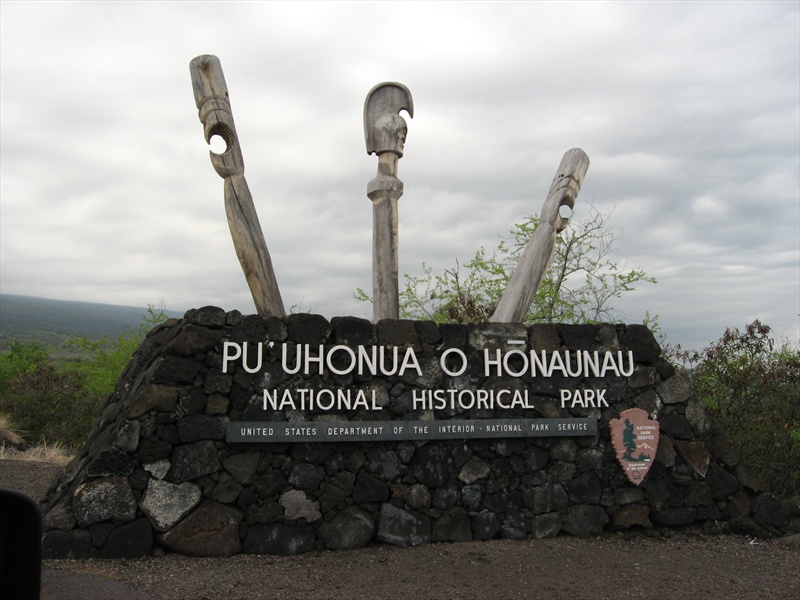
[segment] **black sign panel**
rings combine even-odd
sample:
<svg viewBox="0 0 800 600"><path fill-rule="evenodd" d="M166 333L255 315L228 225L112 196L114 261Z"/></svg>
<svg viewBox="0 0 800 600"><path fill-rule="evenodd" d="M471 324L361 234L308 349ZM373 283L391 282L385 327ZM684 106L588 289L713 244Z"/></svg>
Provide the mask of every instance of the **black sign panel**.
<svg viewBox="0 0 800 600"><path fill-rule="evenodd" d="M226 441L230 443L340 442L370 442L416 440L442 440L457 439L597 436L597 420L585 418L557 418L553 419L506 419L407 421L353 421L349 422L327 421L303 422L231 422L227 424Z"/></svg>

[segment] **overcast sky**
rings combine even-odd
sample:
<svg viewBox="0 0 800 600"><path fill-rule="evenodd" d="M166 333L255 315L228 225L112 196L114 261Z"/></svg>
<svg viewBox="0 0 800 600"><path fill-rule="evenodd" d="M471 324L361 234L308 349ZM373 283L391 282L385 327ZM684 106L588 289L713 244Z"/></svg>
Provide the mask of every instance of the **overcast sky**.
<svg viewBox="0 0 800 600"><path fill-rule="evenodd" d="M211 166L193 98L188 65L197 54L217 54L225 73L249 182L285 304L325 315L371 316L371 307L351 298L356 287L371 290L371 209L365 186L376 174L377 158L366 154L362 121L364 97L375 83L398 80L410 88L416 109L398 174L406 188L400 203L400 273L420 274L423 261L438 271L469 259L480 246L492 249L515 222L540 209L564 151L582 147L592 160L573 217L584 219L591 203L602 213L614 209L610 222L622 238L612 258L622 266L641 268L659 280L616 303L621 322L641 322L647 312L657 315L670 343L699 348L758 317L795 345L800 336L800 2L337 3L223 2L0 2L0 292L135 306L163 303L172 311L211 304L248 313L256 312L231 243L224 211L222 181Z"/></svg>

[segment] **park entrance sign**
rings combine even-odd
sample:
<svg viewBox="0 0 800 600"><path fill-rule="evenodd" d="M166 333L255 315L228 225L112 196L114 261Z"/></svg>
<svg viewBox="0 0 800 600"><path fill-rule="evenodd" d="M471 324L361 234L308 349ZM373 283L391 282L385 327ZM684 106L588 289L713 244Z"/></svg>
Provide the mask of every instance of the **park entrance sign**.
<svg viewBox="0 0 800 600"><path fill-rule="evenodd" d="M397 319L398 203L404 188L397 175L409 128L399 112L415 115L410 91L400 83L380 83L368 93L363 114L367 152L378 157L377 175L366 186L373 210L373 320L286 313L277 280L247 182L227 87L218 58L206 54L190 62L193 91L204 138L222 137L226 150L209 158L223 181L225 209L236 252L255 303L255 316L207 306L155 327L138 348L103 407L81 453L48 490L44 503L42 553L46 558L137 557L169 551L202 556L225 556L241 553L292 555L315 550L360 548L374 541L410 547L431 542L597 535L605 529L739 522L751 514L773 516L780 508L715 429L701 404L665 359L651 332L641 324L521 325L546 270L590 163L585 153L576 147L564 154L531 237L489 323L459 325Z"/></svg>
<svg viewBox="0 0 800 600"><path fill-rule="evenodd" d="M641 325L541 325L501 324L437 325L431 322L324 317L308 313L266 318L206 306L157 327L144 340L106 403L82 453L50 489L45 499L43 549L44 557L125 557L149 555L157 549L215 557L240 553L295 554L314 550L358 548L372 542L409 546L441 541L544 538L562 534L591 537L609 529L716 523L747 516L761 497L757 479L728 447L682 379L660 356L660 348L649 330ZM661 433L654 445L651 429L635 428L615 450L609 425L621 416L637 427L642 421L628 410L642 410ZM650 463L650 469L631 482L617 460L627 452L633 464Z"/></svg>
<svg viewBox="0 0 800 600"><path fill-rule="evenodd" d="M536 418L448 420L444 422L379 420L345 424L340 420L325 420L325 415L359 411L371 418L381 417L385 407L378 400L378 389L340 385L330 382L317 388L290 386L262 390L262 409L274 413L288 410L320 414L321 418L311 423L230 422L226 428L226 441L235 443L385 441L580 436L597 436L597 418ZM360 377L424 377L420 359L412 346L404 347L402 355L398 346L367 346L291 344L271 342L227 342L222 343L222 373L226 374L238 367L246 372L257 373L264 367L264 348L277 350L283 376L301 374L304 378L331 375L339 377L355 374ZM491 347L475 353L482 366L484 378L511 379L591 376L600 381L607 376L630 377L634 371L633 352L566 351L526 350L528 339L512 339L505 342L499 338L490 342ZM439 376L434 385L447 379L455 387L432 389L411 388L412 411L448 411L459 414L472 410L498 412L514 411L537 415L535 396L530 389L518 387L478 388L472 384L456 383L471 367L466 352L458 347L449 347L438 353ZM597 409L609 406L606 396L609 388L559 389L560 408ZM501 335L509 328L495 325L494 329ZM504 352L497 344L511 347Z"/></svg>

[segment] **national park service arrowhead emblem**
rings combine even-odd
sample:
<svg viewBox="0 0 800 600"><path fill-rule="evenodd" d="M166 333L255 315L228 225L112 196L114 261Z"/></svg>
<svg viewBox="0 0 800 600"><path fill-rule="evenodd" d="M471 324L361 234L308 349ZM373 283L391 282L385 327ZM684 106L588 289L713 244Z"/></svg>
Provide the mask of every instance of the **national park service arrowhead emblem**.
<svg viewBox="0 0 800 600"><path fill-rule="evenodd" d="M621 412L618 419L611 420L609 424L611 435L612 444L617 459L630 482L637 486L641 484L655 459L659 438L659 425L657 421L649 419L647 411L637 408L632 408Z"/></svg>

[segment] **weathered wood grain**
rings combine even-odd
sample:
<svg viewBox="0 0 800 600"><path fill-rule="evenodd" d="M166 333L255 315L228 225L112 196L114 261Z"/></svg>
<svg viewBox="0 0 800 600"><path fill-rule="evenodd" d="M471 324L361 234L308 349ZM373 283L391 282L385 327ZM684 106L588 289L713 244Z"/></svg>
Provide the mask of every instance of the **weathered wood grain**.
<svg viewBox="0 0 800 600"><path fill-rule="evenodd" d="M216 56L202 54L191 61L190 70L196 104L199 111L199 118L204 127L204 138L209 144L213 136L220 136L226 143L226 150L221 153L210 152L210 159L215 170L224 180L224 199L226 214L235 250L253 298L258 314L264 316L283 316L285 311L269 253L249 188L244 177L244 163L229 101L228 92L220 62Z"/></svg>
<svg viewBox="0 0 800 600"><path fill-rule="evenodd" d="M378 154L378 175L367 185L367 194L373 204L373 321L377 322L382 319L399 319L398 257L399 247L398 238L398 201L403 192L403 184L397 177L398 159L403 156L407 127L405 120L398 113L404 109L413 119L413 101L409 91L403 84L388 82L375 85L365 99L364 116L365 140L368 154Z"/></svg>
<svg viewBox="0 0 800 600"><path fill-rule="evenodd" d="M565 153L559 166L542 209L539 224L531 236L491 319L492 322L522 322L529 309L550 263L555 249L556 236L568 225L569 219L561 216L559 212L561 206L567 206L572 209L589 166L589 158L580 148L574 148Z"/></svg>

